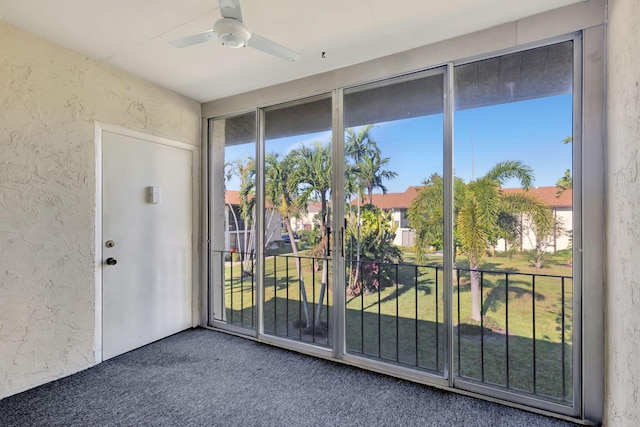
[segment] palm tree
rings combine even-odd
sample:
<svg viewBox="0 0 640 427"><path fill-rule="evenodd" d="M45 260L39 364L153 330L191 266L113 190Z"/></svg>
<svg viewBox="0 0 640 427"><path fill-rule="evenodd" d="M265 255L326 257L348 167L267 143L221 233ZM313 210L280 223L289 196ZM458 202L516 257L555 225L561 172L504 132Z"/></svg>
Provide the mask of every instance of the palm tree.
<svg viewBox="0 0 640 427"><path fill-rule="evenodd" d="M372 193L375 188L381 189L385 195L387 190L382 181L397 177L397 173L382 169L391 159L381 157L381 152L376 142L371 135L374 125L369 124L360 128L357 132L352 128L346 129L345 146L345 154L353 159L356 175L363 189L366 189L369 197L369 203L372 204Z"/></svg>
<svg viewBox="0 0 640 427"><path fill-rule="evenodd" d="M321 205L320 218L322 239L320 248L324 258L329 255L326 249L329 245L329 237L327 224L328 212L328 201L330 196L332 179L332 158L331 145L315 142L308 146L304 145L294 150L290 153L295 160L292 175L293 179L301 190L301 206L306 206L308 201L314 199L319 200ZM320 316L328 278L328 265L326 259L322 259L322 276L319 300L316 315L316 323L320 323Z"/></svg>
<svg viewBox="0 0 640 427"><path fill-rule="evenodd" d="M361 243L360 234L361 226L360 222L361 214L361 203L364 188L361 183L360 176L360 169L359 165L364 157L371 155L375 152L379 151L376 141L372 138L371 133L374 126L370 124L360 128L357 132L352 128L345 129L345 155L351 157L354 163L346 166L345 175L345 191L349 196L357 195L356 230L356 256L355 271L353 275L350 273L355 269L349 268L349 287L353 288L359 277L360 269ZM348 204L350 212L350 204Z"/></svg>
<svg viewBox="0 0 640 427"><path fill-rule="evenodd" d="M357 211L356 219L357 223L356 236L356 266L351 285L355 284L359 277L361 248L360 235L361 201L365 188L367 191L370 205L372 202L373 188L380 188L385 195L387 190L382 181L396 177L397 173L383 169L390 159L381 157L381 152L376 142L371 135L374 125L369 124L360 128L357 132L352 128L346 129L345 144L345 154L353 159L353 165L348 169L350 173L354 175L353 179L347 180L347 182L354 183L358 186Z"/></svg>
<svg viewBox="0 0 640 427"><path fill-rule="evenodd" d="M242 254L242 262L243 273L250 273L250 264L253 257L253 253L255 234L255 224L253 220L255 209L255 161L253 157L249 157L245 161L237 160L234 163L236 173L240 179L240 190L239 194L240 204L240 215L244 222L244 242Z"/></svg>
<svg viewBox="0 0 640 427"><path fill-rule="evenodd" d="M437 249L443 249L444 223L444 181L441 175L433 173L428 179L423 182L424 186L419 191L409 207L407 213L407 217L411 227L416 233L414 241L415 253L415 258L418 263L422 263L426 261L426 254L428 248L433 247ZM460 199L464 192L465 185L461 178L454 177L454 218L457 214L457 210L461 205ZM454 238L454 261L457 250L458 242Z"/></svg>
<svg viewBox="0 0 640 427"><path fill-rule="evenodd" d="M375 126L370 124L360 128L357 132L352 128L347 128L345 131L345 154L353 159L356 165L360 162L363 157L370 155L379 150L376 141L372 138L371 133L374 127Z"/></svg>
<svg viewBox="0 0 640 427"><path fill-rule="evenodd" d="M330 144L323 144L319 142L315 142L308 146L304 145L294 150L290 153L294 159L294 167L292 173L295 181L300 184L300 189L302 190L301 197L305 202L314 199L319 200L321 204L321 225L323 236L326 231L328 210L327 203L330 195L332 178L331 174L332 168L331 148Z"/></svg>
<svg viewBox="0 0 640 427"><path fill-rule="evenodd" d="M383 194L387 194L387 188L383 185L383 180L388 180L396 177L397 173L389 170L383 169L390 161L389 157L382 158L380 152L377 151L368 156L364 156L359 164L359 176L363 186L367 191L370 205L372 201L373 190L376 188L382 190Z"/></svg>
<svg viewBox="0 0 640 427"><path fill-rule="evenodd" d="M225 181L224 202L228 207L233 219L235 227L236 238L236 242L239 246L240 238L240 233L239 222L234 208L229 197L227 189L227 182L231 180L235 173L236 173L234 164L227 162L225 165Z"/></svg>
<svg viewBox="0 0 640 427"><path fill-rule="evenodd" d="M501 191L502 184L507 180L513 178L518 179L522 187L526 190L531 187L534 179L532 168L518 161L505 161L497 164L483 176L465 184L461 179L455 177L454 188L454 216L455 222L454 241L454 250L460 249L461 253L465 254L469 263L471 282L472 319L479 322L481 318L480 295L480 263L496 235L509 235L499 228L510 221L500 220L506 215L524 214L530 218L540 236L553 232L553 219L550 210L541 202L524 193L505 193ZM442 239L443 215L442 199L443 193L442 178L436 175L431 178L413 201L408 213L410 224L416 231L416 254L423 254L433 240Z"/></svg>
<svg viewBox="0 0 640 427"><path fill-rule="evenodd" d="M560 197L564 191L569 190L567 189L572 189L573 183L572 177L570 169L566 169L563 176L557 180L556 186L558 189L556 193L556 197ZM562 144L569 144L573 142L572 136L568 136L562 140Z"/></svg>
<svg viewBox="0 0 640 427"><path fill-rule="evenodd" d="M306 326L310 325L310 321L306 290L298 253L297 244L294 237L290 219L298 215L301 208L301 202L299 194L298 183L292 174L295 164L294 154L290 153L280 160L278 154L274 153L270 153L265 156L265 200L278 210L282 218L283 223L290 239L293 254L296 261L296 267L300 285L300 291L303 302Z"/></svg>
<svg viewBox="0 0 640 427"><path fill-rule="evenodd" d="M571 173L571 169L566 169L563 176L557 180L556 187L559 189L556 193L556 197L560 197L563 192L573 187L573 182Z"/></svg>
<svg viewBox="0 0 640 427"><path fill-rule="evenodd" d="M345 182L344 187L345 207L345 211L348 212L347 217L348 225L357 224L357 228L356 232L349 235L356 236L356 261L355 272L353 266L353 264L348 270L348 279L347 281L352 288L354 282L351 281L357 278L359 271L359 265L361 249L360 234L361 197L362 193L361 188L358 187L358 183L356 177L358 170L356 166L351 164L345 164ZM357 208L355 220L349 219L353 217L352 212L352 205L350 201L354 195L357 195ZM349 245L349 250L348 259L353 261L353 245Z"/></svg>

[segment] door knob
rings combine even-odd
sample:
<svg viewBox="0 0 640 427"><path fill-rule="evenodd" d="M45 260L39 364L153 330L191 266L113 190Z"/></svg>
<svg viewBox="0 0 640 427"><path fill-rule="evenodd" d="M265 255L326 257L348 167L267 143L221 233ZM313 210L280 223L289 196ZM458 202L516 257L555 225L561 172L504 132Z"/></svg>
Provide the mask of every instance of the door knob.
<svg viewBox="0 0 640 427"><path fill-rule="evenodd" d="M109 257L111 258L107 258L106 263L108 265L115 265L117 264L117 260L113 258Z"/></svg>

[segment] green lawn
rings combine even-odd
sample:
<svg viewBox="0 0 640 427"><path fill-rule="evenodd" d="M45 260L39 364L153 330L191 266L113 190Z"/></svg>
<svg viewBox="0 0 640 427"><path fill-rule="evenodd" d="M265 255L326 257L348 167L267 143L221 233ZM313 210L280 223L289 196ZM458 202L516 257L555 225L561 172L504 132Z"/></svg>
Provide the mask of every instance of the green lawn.
<svg viewBox="0 0 640 427"><path fill-rule="evenodd" d="M458 262L457 267L461 269L453 287L454 355L454 373L460 377L537 395L555 401L571 400L572 308L573 286L570 266L563 265L564 260L559 256L549 261L549 267L536 270L522 257L511 258L495 256L486 258L482 269L501 273L483 273L482 305L483 321L482 326L471 321L469 274L464 263ZM422 267L412 266L413 258L409 253L404 256L405 264L392 268L393 284L376 293L346 297L346 336L348 352L440 374L444 368L444 318L442 257L432 256ZM314 268L310 259L301 260L310 317L314 326L304 329L304 312L294 258L280 255L266 257L264 322L265 332L322 345L330 345L332 331L328 326L333 302L330 277L319 321L316 317L317 304L320 299L322 271ZM241 276L239 265L226 263L226 294L227 322L252 327L255 321L255 283L250 275ZM563 286L561 278L551 276L566 276ZM536 274L535 284L531 274Z"/></svg>

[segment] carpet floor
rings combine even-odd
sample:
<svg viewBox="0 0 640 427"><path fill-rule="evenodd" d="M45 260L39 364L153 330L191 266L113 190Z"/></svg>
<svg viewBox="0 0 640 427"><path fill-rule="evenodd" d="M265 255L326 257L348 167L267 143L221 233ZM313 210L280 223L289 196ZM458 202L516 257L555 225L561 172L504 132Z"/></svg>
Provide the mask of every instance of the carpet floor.
<svg viewBox="0 0 640 427"><path fill-rule="evenodd" d="M0 400L0 426L324 426L575 426L575 424L393 378L333 362L307 356L218 332L202 329L191 329L114 358L79 373Z"/></svg>

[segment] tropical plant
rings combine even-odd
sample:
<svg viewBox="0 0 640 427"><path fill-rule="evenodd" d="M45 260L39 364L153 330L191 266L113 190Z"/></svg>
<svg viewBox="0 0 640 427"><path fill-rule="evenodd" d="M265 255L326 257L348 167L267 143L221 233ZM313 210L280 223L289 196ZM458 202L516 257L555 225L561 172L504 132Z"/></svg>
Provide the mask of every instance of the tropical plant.
<svg viewBox="0 0 640 427"><path fill-rule="evenodd" d="M573 181L570 169L566 169L563 176L557 180L556 185L558 189L556 193L556 197L560 197L563 192L569 189L572 189Z"/></svg>
<svg viewBox="0 0 640 427"><path fill-rule="evenodd" d="M348 250L349 258L353 259L353 254L354 248L356 254L355 267L349 270L348 287L353 288L360 275L360 256L361 252L360 243L360 222L361 202L363 198L363 187L361 183L359 165L364 157L379 151L376 141L372 138L371 133L374 126L370 124L360 128L357 132L352 128L345 129L345 154L353 159L354 164L345 164L345 192L349 200L352 196L357 195L356 231L355 235L356 239L356 247L350 246ZM349 218L351 215L351 205L347 203Z"/></svg>
<svg viewBox="0 0 640 427"><path fill-rule="evenodd" d="M332 179L331 173L332 169L331 147L330 144L323 144L319 142L313 142L311 146L303 145L292 151L290 154L293 160L291 175L294 181L298 184L300 191L300 199L304 207L307 203L314 200L319 201L321 205L320 216L320 224L323 234L326 234L326 230L328 214L327 204L330 196Z"/></svg>
<svg viewBox="0 0 640 427"><path fill-rule="evenodd" d="M550 253L546 249L553 244L554 240L562 235L566 232L563 224L560 219L552 219L551 230L547 229L548 224L543 223L541 228L539 223L534 222L528 227L533 235L533 239L529 237L528 238L533 249L526 252L526 258L533 264L534 268L539 269L545 265L549 258ZM529 236L529 232L525 234Z"/></svg>
<svg viewBox="0 0 640 427"><path fill-rule="evenodd" d="M566 169L563 176L557 180L556 186L558 189L556 193L556 197L560 197L563 192L569 189L572 189L573 181L570 169ZM572 136L568 136L561 141L565 145L573 142Z"/></svg>
<svg viewBox="0 0 640 427"><path fill-rule="evenodd" d="M414 241L414 250L417 263L426 262L426 254L430 248L443 249L444 211L444 179L438 174L433 174L423 182L424 186L419 191L407 211L407 216L410 226L416 233ZM461 178L454 177L454 217L456 216L464 198L465 184ZM459 246L459 241L454 235L454 258Z"/></svg>
<svg viewBox="0 0 640 427"><path fill-rule="evenodd" d="M504 220L505 216L523 214L530 219L539 238L553 232L553 219L550 211L543 203L526 193L505 193L500 188L506 180L516 178L525 190L530 188L534 180L533 172L530 167L518 161L504 161L495 165L483 176L467 183L458 178L454 179L454 240L455 250L459 249L467 258L470 270L471 286L472 319L479 321L481 316L480 297L480 264L491 244L499 236L508 237L511 233L503 229L504 224L513 222ZM442 236L443 224L443 181L439 176L432 176L412 203L408 214L411 227L416 230L416 255L424 254L430 241Z"/></svg>
<svg viewBox="0 0 640 427"><path fill-rule="evenodd" d="M305 247L310 248L314 248L318 246L320 242L322 237L319 228L315 226L309 230L300 233L300 241Z"/></svg>
<svg viewBox="0 0 640 427"><path fill-rule="evenodd" d="M244 273L251 273L251 262L254 255L255 239L255 223L254 219L255 209L255 161L251 156L244 162L238 162L236 168L241 182L239 194L240 204L240 215L244 222L244 241L243 262L242 267Z"/></svg>
<svg viewBox="0 0 640 427"><path fill-rule="evenodd" d="M382 157L381 152L371 134L374 126L370 124L362 127L357 131L352 128L345 129L345 154L353 159L353 165L354 167L352 171L361 190L366 190L370 204L372 202L373 189L380 189L385 195L387 190L382 181L395 178L398 173L384 169L391 159L387 157Z"/></svg>
<svg viewBox="0 0 640 427"><path fill-rule="evenodd" d="M367 190L368 200L370 204L373 202L373 189L380 189L384 195L387 193L387 189L383 182L384 180L388 180L396 177L398 173L383 168L389 163L390 158L386 157L382 158L379 150L368 156L364 156L358 166L358 176L361 181L363 188Z"/></svg>
<svg viewBox="0 0 640 427"><path fill-rule="evenodd" d="M297 216L301 210L303 202L300 197L298 189L298 182L292 174L295 164L295 155L290 153L280 160L278 153L268 153L265 157L265 200L279 212L282 218L283 224L289 236L294 257L296 261L296 267L300 285L300 291L302 295L306 326L310 326L310 318L305 286L298 252L297 245L291 224L291 218Z"/></svg>
<svg viewBox="0 0 640 427"><path fill-rule="evenodd" d="M345 154L353 159L353 164L348 164L346 168L348 173L346 181L346 189L352 195L357 193L357 215L355 220L356 228L356 244L355 250L356 254L355 267L349 270L349 288L355 288L357 282L361 281L360 275L361 243L360 245L361 206L364 190L368 193L369 205L373 200L373 190L377 188L382 190L385 195L387 190L382 181L392 179L398 175L394 172L384 169L390 159L382 157L380 150L372 136L373 125L369 124L358 129L348 128L345 132ZM351 253L354 248L350 248Z"/></svg>
<svg viewBox="0 0 640 427"><path fill-rule="evenodd" d="M348 253L358 243L361 248L361 259L353 269L362 264L361 274L357 275L354 274L355 280L348 285L348 292L352 295L358 295L363 292L375 292L391 284L393 280L393 268L392 264L402 262L402 251L393 242L395 236L396 226L392 223L390 214L372 205L363 205L359 221L351 212L346 231L346 240ZM358 223L360 226L358 231Z"/></svg>
<svg viewBox="0 0 640 427"><path fill-rule="evenodd" d="M320 224L322 236L321 242L328 239L328 203L331 191L332 177L332 158L331 145L315 141L309 146L303 145L294 150L290 154L293 160L293 166L290 173L293 181L300 192L299 196L300 200L299 206L306 207L308 202L314 200L319 200L321 205L320 214ZM315 320L320 323L320 316L328 279L328 265L325 259L328 255L325 249L327 245L321 245L322 265L322 274L320 295Z"/></svg>
<svg viewBox="0 0 640 427"><path fill-rule="evenodd" d="M240 190L238 195L240 204L239 209L239 214L243 222L244 227L243 234L243 245L240 244L240 233L239 224L234 206L231 203L225 190L226 202L228 205L236 226L236 242L240 251L239 255L242 261L242 268L243 274L252 274L251 269L251 262L253 255L253 251L255 235L255 224L253 219L255 210L255 161L253 157L248 157L243 160L239 159L226 164L226 179L229 180L235 175L240 179Z"/></svg>
<svg viewBox="0 0 640 427"><path fill-rule="evenodd" d="M370 125L362 126L356 133L356 130L352 128L347 128L345 131L345 154L353 159L356 164L360 162L365 156L369 156L378 151L377 143L373 138L371 134L374 127L374 125L368 124Z"/></svg>

